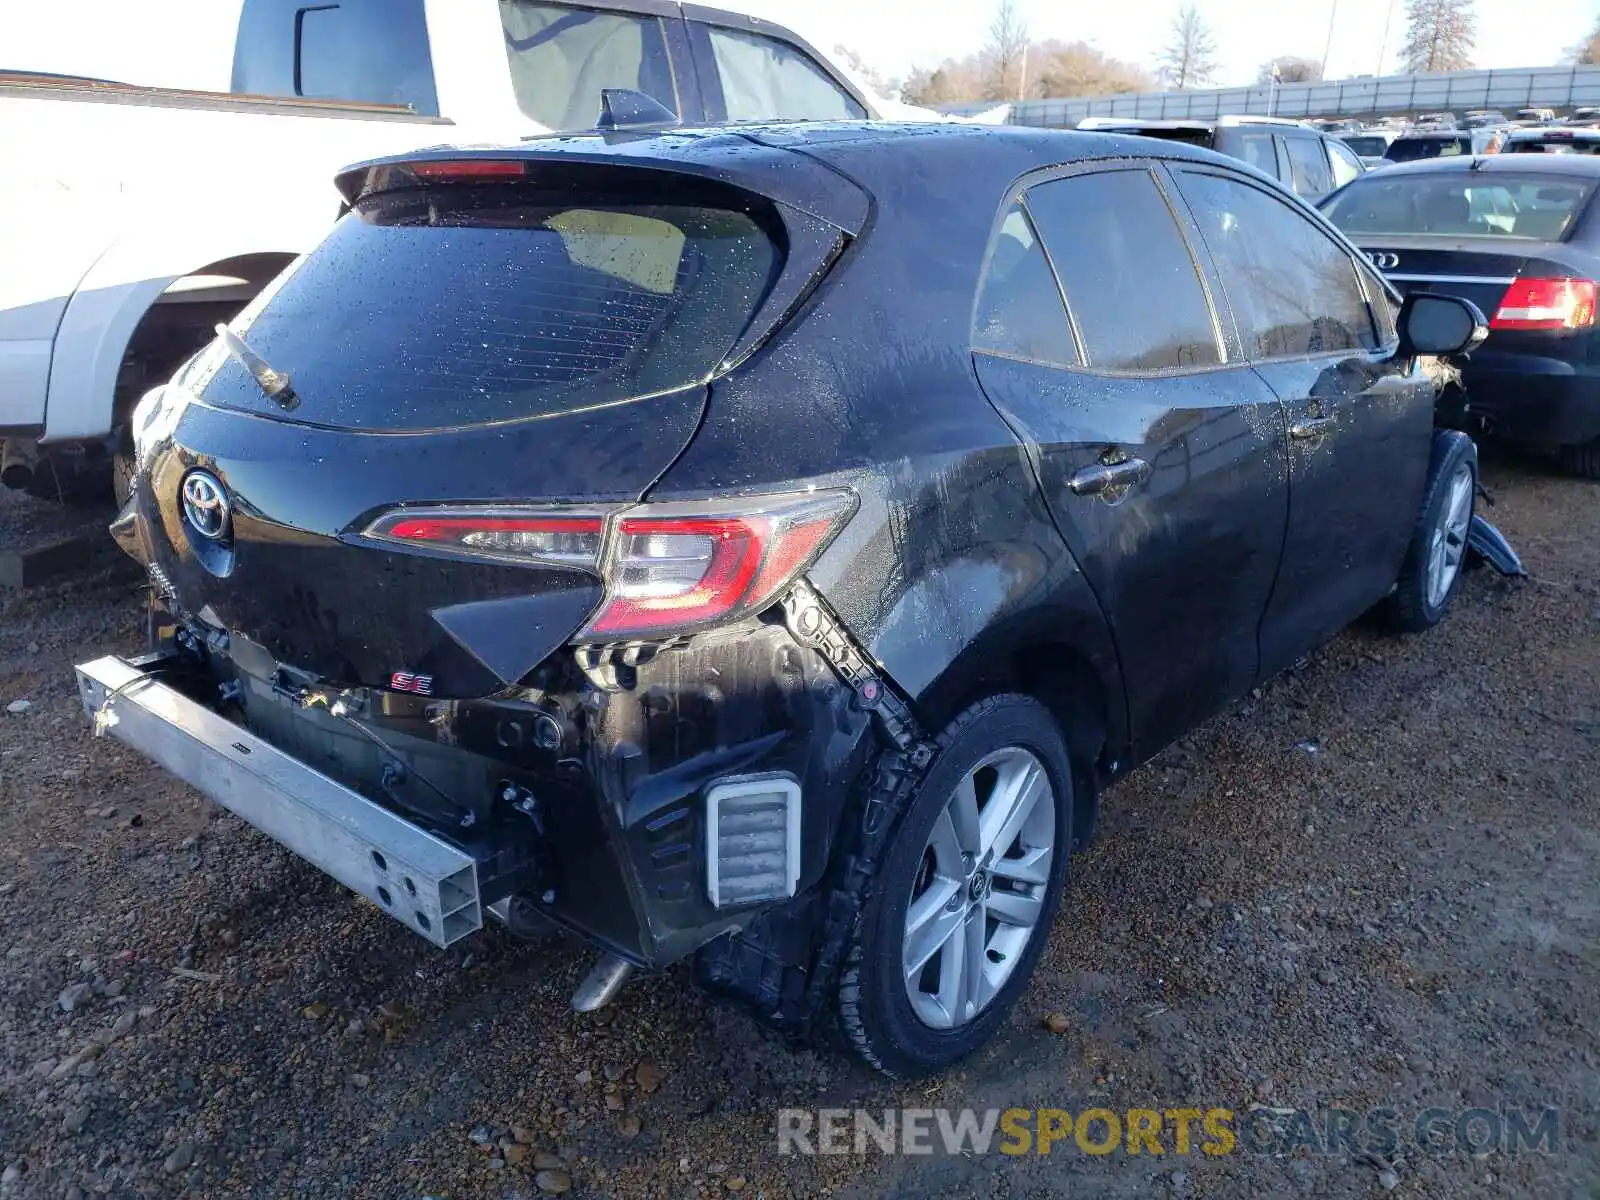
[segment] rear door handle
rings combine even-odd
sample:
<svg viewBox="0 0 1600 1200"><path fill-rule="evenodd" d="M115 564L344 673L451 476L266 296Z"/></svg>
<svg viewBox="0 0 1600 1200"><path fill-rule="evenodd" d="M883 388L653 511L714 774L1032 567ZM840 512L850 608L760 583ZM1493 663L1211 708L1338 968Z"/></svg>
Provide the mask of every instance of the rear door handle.
<svg viewBox="0 0 1600 1200"><path fill-rule="evenodd" d="M1290 437L1296 440L1314 440L1331 432L1336 423L1336 418L1329 416L1306 419L1290 426L1288 431Z"/></svg>
<svg viewBox="0 0 1600 1200"><path fill-rule="evenodd" d="M1078 495L1097 495L1129 489L1147 482L1153 472L1148 463L1138 458L1132 458L1118 463L1099 463L1076 472L1068 481L1069 490Z"/></svg>

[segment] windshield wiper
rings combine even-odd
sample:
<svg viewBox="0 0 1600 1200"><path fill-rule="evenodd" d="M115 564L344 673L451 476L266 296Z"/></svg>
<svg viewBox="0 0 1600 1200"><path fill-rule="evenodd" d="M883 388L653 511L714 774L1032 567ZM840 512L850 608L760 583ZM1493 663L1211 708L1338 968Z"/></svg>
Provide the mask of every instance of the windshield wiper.
<svg viewBox="0 0 1600 1200"><path fill-rule="evenodd" d="M292 410L298 407L299 399L291 387L289 375L275 370L224 324L217 324L214 330L230 356L248 372L264 394L286 410Z"/></svg>

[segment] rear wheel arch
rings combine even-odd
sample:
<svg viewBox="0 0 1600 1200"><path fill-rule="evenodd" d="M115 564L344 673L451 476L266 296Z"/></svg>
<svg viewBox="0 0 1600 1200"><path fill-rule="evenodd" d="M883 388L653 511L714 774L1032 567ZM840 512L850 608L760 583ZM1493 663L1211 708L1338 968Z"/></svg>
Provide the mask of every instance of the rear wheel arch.
<svg viewBox="0 0 1600 1200"><path fill-rule="evenodd" d="M1123 702L1118 681L1082 646L1066 640L1009 639L997 634L974 645L915 700L915 708L925 728L939 730L972 705L990 696L1012 693L1028 696L1040 702L1053 716L1068 747L1074 773L1074 846L1081 849L1092 835L1101 787L1119 759L1127 754Z"/></svg>

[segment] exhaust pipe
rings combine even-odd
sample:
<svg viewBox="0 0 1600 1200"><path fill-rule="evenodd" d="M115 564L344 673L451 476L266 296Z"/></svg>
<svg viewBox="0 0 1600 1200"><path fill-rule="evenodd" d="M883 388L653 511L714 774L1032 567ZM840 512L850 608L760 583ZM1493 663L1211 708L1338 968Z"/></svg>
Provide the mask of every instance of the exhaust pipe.
<svg viewBox="0 0 1600 1200"><path fill-rule="evenodd" d="M9 438L0 443L0 483L12 490L26 490L33 482L40 456L36 442L32 439L18 438Z"/></svg>
<svg viewBox="0 0 1600 1200"><path fill-rule="evenodd" d="M579 1012L594 1012L612 1001L635 970L634 965L614 954L607 952L600 959L576 989L571 1000L572 1010Z"/></svg>

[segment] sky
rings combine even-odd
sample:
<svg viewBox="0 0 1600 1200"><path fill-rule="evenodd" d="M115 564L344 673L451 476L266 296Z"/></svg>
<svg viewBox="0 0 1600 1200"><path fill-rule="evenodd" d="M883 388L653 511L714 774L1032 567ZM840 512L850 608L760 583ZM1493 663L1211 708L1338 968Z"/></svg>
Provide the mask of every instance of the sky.
<svg viewBox="0 0 1600 1200"><path fill-rule="evenodd" d="M226 89L238 0L76 0L69 4L0 0L0 67L93 75L143 84ZM1218 42L1219 86L1253 83L1260 64L1283 54L1321 59L1334 18L1328 77L1397 72L1396 52L1404 34L1404 0L1195 0ZM901 78L914 67L969 53L982 45L993 10L993 0L704 0L719 7L734 8L790 26L826 52L839 43L850 47L882 75ZM1148 68L1159 51L1180 0L1015 0L1033 38L1087 41L1108 55ZM1477 0L1478 36L1474 64L1485 69L1552 65L1594 25L1598 0ZM1383 62L1378 61L1388 12L1394 12Z"/></svg>

